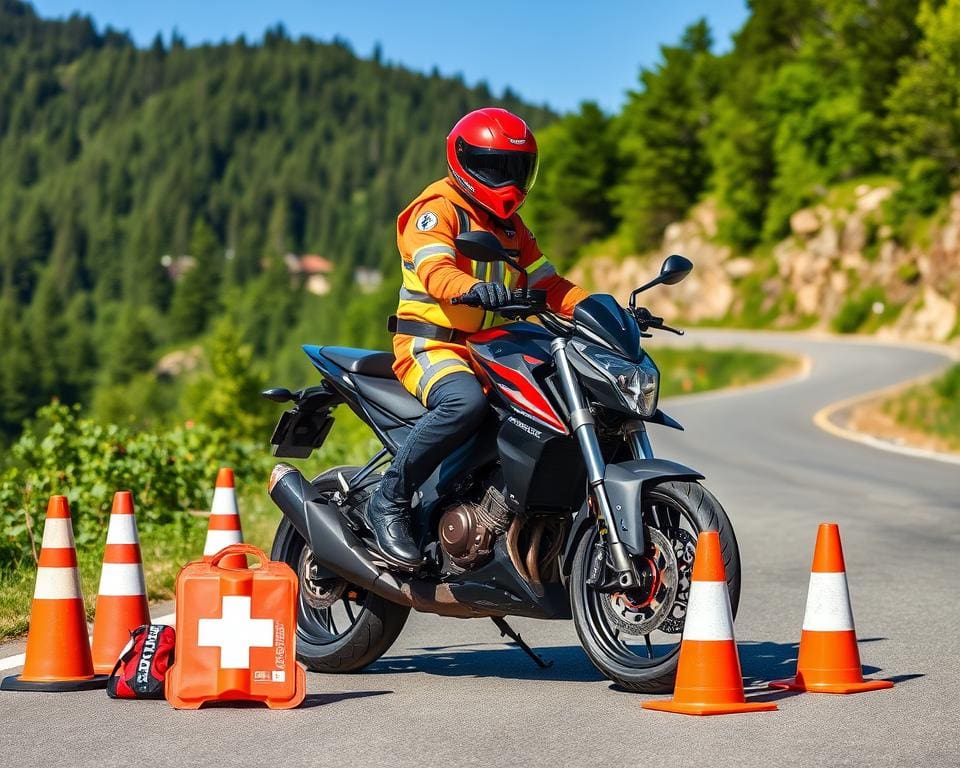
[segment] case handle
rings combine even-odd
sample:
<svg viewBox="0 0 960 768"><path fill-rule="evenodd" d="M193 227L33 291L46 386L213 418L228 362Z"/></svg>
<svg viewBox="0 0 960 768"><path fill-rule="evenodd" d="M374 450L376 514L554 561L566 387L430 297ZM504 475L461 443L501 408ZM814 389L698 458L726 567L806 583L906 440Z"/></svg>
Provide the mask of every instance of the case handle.
<svg viewBox="0 0 960 768"><path fill-rule="evenodd" d="M236 543L225 547L209 558L210 565L219 566L220 561L224 558L231 555L249 555L257 559L261 567L270 561L267 555L260 549L254 545L243 543Z"/></svg>

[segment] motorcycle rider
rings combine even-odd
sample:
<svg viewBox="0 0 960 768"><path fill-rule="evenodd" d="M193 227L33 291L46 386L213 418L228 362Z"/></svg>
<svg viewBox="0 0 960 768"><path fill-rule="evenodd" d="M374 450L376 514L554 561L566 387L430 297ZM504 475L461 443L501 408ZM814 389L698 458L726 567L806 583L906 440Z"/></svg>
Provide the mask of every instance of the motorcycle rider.
<svg viewBox="0 0 960 768"><path fill-rule="evenodd" d="M394 331L395 375L429 410L417 423L385 473L366 509L367 519L382 555L396 565L414 568L423 560L409 528L412 495L451 452L464 443L481 424L487 408L486 396L471 368L465 341L470 334L498 323L497 309L510 303L510 290L518 284L519 275L503 262L473 262L457 252L453 240L462 232L480 230L491 232L528 273L528 286L546 290L549 308L568 317L586 292L560 276L539 249L535 239L517 213L537 177L538 153L535 137L523 120L502 108L483 108L469 113L456 123L446 140L448 175L425 188L397 218L397 240L402 262L399 306L389 328ZM451 299L467 294L481 306L452 305Z"/></svg>

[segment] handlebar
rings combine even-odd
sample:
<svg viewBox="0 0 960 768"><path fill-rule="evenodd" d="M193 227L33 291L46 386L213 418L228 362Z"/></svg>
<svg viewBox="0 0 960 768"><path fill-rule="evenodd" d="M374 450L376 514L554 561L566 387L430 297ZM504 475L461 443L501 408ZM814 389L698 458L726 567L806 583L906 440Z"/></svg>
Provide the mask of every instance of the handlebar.
<svg viewBox="0 0 960 768"><path fill-rule="evenodd" d="M523 317L546 311L546 292L542 290L517 288L511 293L511 302L495 309L493 311L506 316ZM451 299L450 304L477 307L481 306L480 300L468 293Z"/></svg>

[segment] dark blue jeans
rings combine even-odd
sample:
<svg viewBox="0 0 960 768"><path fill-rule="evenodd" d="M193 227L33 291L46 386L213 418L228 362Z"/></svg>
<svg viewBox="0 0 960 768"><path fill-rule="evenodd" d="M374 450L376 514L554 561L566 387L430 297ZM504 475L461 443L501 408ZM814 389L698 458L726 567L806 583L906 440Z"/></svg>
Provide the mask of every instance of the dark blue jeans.
<svg viewBox="0 0 960 768"><path fill-rule="evenodd" d="M379 491L387 500L396 504L409 504L412 496L449 454L468 440L480 426L487 409L487 400L479 383L473 374L458 372L443 377L436 382L429 391L426 404L429 410L416 424L383 476Z"/></svg>

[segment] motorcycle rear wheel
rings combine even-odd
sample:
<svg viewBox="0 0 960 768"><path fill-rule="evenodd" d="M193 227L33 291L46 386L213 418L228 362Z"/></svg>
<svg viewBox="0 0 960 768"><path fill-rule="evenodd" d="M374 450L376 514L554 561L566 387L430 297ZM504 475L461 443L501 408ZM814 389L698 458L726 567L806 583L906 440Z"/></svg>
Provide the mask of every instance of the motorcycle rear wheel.
<svg viewBox="0 0 960 768"><path fill-rule="evenodd" d="M651 637L657 629L633 638L612 620L610 609L602 603L612 599L610 594L594 590L587 583L592 554L599 534L595 528L579 540L572 565L569 587L574 622L583 648L591 662L609 679L626 690L644 693L668 693L673 691L681 634L658 632L658 638L671 641L664 645L654 645ZM696 482L666 481L644 489L644 497L641 501L645 525L671 532L672 539L683 538L690 545L700 531L714 530L719 532L732 611L735 617L738 608L741 578L739 549L732 526L721 505L710 492ZM628 644L637 637L644 639L644 646ZM682 526L687 536L678 536L675 531ZM692 567L692 553L688 567Z"/></svg>
<svg viewBox="0 0 960 768"><path fill-rule="evenodd" d="M410 609L388 601L377 595L345 582L338 584L314 583L320 593L324 586L329 586L331 596L336 598L329 607L319 608L311 604L311 594L304 586L304 566L310 555L307 544L291 523L284 516L278 527L271 553L271 559L285 561L301 579L297 621L297 659L311 671L331 673L347 673L359 670L380 658L394 643L405 625ZM337 475L340 471L349 476L357 471L357 467L337 467L323 473L311 482L319 492L334 492L337 488Z"/></svg>

